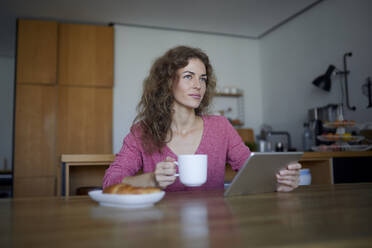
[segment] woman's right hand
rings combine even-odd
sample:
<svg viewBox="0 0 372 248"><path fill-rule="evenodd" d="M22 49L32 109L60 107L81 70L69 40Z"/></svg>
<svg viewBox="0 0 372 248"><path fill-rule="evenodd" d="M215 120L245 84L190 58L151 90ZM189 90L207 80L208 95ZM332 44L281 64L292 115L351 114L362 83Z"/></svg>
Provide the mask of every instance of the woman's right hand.
<svg viewBox="0 0 372 248"><path fill-rule="evenodd" d="M165 189L168 185L173 184L176 179L175 172L176 174L176 166L174 162L176 160L170 157L166 157L165 161L160 162L156 164L155 172L154 172L156 184L160 187Z"/></svg>

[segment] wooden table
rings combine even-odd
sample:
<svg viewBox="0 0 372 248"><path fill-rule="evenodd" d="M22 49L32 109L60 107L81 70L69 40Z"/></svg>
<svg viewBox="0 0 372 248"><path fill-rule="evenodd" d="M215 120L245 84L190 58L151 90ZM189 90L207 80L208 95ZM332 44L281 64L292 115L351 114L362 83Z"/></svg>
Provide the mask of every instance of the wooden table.
<svg viewBox="0 0 372 248"><path fill-rule="evenodd" d="M167 193L164 199L151 208L132 210L102 207L86 196L46 198L0 199L1 224L0 229L0 247L145 247L250 247L254 246L309 247L372 247L372 184L341 184L339 185L305 186L290 193L269 193L224 199L221 191L189 192Z"/></svg>

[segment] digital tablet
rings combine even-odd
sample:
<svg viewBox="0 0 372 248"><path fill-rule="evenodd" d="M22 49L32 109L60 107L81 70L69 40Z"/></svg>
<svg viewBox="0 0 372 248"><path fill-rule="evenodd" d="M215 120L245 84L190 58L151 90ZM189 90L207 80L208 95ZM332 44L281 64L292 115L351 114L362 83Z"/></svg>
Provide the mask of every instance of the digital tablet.
<svg viewBox="0 0 372 248"><path fill-rule="evenodd" d="M229 186L225 191L224 196L226 197L240 195L252 194L276 191L277 184L276 173L280 170L286 168L288 164L298 162L301 158L304 152L274 152L272 153L252 153L243 166L239 171Z"/></svg>

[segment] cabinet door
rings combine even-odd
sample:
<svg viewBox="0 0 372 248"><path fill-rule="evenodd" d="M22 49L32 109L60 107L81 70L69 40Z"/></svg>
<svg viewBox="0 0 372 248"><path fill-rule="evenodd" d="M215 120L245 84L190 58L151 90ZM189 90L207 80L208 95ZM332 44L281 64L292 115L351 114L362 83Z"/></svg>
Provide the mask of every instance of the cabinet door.
<svg viewBox="0 0 372 248"><path fill-rule="evenodd" d="M113 83L113 28L104 26L83 25L69 24L60 24L59 33L59 76L58 81L60 85L97 86L112 87Z"/></svg>
<svg viewBox="0 0 372 248"><path fill-rule="evenodd" d="M57 54L57 28L58 26L56 22L31 20L19 20L18 25L17 48L17 58L16 79L17 83L31 83L52 84L56 84Z"/></svg>
<svg viewBox="0 0 372 248"><path fill-rule="evenodd" d="M55 175L54 162L56 122L56 86L30 85L17 85L16 94L15 138L14 163L14 177L41 176L50 176Z"/></svg>
<svg viewBox="0 0 372 248"><path fill-rule="evenodd" d="M112 88L76 87L67 87L63 86L59 87L58 106L58 154L107 154L112 153Z"/></svg>
<svg viewBox="0 0 372 248"><path fill-rule="evenodd" d="M26 85L17 84L16 89L15 136L14 163L14 188L17 189L14 194L16 197L31 196L36 196L40 195L40 190L36 191L31 190L34 188L43 188L42 192L54 192L55 184L55 180L37 180L37 178L55 178L55 155L56 111L56 86L50 85ZM24 186L30 184L32 181L33 187Z"/></svg>

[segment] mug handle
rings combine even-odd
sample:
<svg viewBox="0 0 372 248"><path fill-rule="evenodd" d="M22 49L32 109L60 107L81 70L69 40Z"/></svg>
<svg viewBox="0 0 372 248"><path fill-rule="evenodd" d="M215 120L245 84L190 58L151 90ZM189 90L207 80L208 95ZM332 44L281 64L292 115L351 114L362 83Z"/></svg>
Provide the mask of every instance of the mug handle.
<svg viewBox="0 0 372 248"><path fill-rule="evenodd" d="M174 163L176 166L180 166L179 165L177 161L174 161ZM175 173L174 176L178 177L179 175L179 173Z"/></svg>

